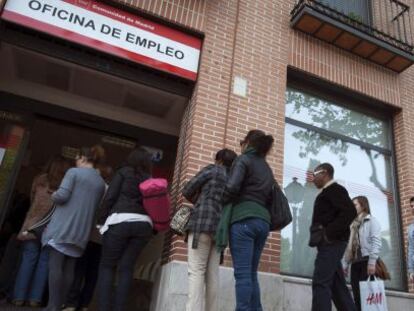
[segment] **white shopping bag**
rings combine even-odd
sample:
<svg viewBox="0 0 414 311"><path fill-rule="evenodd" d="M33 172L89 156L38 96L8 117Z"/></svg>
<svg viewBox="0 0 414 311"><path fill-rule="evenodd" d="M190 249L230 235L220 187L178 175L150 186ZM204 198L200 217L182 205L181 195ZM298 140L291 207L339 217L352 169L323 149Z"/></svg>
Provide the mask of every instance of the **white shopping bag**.
<svg viewBox="0 0 414 311"><path fill-rule="evenodd" d="M368 277L368 280L359 282L360 290L361 307L362 311L388 311L386 300L384 282L374 277L374 280L370 280L370 277Z"/></svg>

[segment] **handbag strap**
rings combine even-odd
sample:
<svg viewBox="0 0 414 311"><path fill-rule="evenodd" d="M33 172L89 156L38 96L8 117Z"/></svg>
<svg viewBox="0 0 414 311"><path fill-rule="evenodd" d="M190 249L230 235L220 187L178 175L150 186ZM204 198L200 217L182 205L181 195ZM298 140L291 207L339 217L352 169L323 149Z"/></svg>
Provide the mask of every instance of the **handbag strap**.
<svg viewBox="0 0 414 311"><path fill-rule="evenodd" d="M53 204L51 208L47 214L41 219L36 223L31 226L31 227L26 230L29 231L30 231L43 226L49 223L56 208L56 204Z"/></svg>

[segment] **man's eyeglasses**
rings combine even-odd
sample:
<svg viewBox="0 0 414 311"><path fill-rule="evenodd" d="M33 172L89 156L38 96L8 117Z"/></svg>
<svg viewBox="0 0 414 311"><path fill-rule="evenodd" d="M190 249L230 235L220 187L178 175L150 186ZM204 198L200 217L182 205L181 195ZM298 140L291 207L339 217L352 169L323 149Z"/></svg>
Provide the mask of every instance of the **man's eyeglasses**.
<svg viewBox="0 0 414 311"><path fill-rule="evenodd" d="M317 175L325 172L325 170L319 170L314 172L313 173L313 177L316 177Z"/></svg>

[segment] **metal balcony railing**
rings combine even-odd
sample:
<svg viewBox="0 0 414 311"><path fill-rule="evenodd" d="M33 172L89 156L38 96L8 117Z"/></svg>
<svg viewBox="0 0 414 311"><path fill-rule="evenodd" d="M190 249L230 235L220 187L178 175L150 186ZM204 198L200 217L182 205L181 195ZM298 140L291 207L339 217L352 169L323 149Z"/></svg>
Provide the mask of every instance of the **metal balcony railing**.
<svg viewBox="0 0 414 311"><path fill-rule="evenodd" d="M357 30L384 42L409 54L414 55L414 48L413 33L410 7L407 5L397 0L298 0L294 8L291 13L292 21L296 16L304 7L308 7L317 12L354 28Z"/></svg>

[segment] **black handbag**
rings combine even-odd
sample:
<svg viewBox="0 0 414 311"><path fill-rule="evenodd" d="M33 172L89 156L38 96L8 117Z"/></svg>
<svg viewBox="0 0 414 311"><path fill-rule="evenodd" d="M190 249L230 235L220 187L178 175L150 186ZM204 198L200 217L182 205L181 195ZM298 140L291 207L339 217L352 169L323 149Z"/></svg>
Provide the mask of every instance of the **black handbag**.
<svg viewBox="0 0 414 311"><path fill-rule="evenodd" d="M292 214L290 210L289 202L278 184L275 179L272 189L272 201L269 208L269 211L271 219L270 231L274 231L281 230L292 222Z"/></svg>
<svg viewBox="0 0 414 311"><path fill-rule="evenodd" d="M26 230L30 233L31 233L36 236L37 239L41 240L42 235L44 231L51 219L54 212L56 208L56 206L54 203L52 207L49 211L43 218L33 225Z"/></svg>
<svg viewBox="0 0 414 311"><path fill-rule="evenodd" d="M315 224L310 227L310 237L308 245L311 247L315 247L319 245L323 242L324 238L324 231L325 231L323 226L319 224Z"/></svg>

